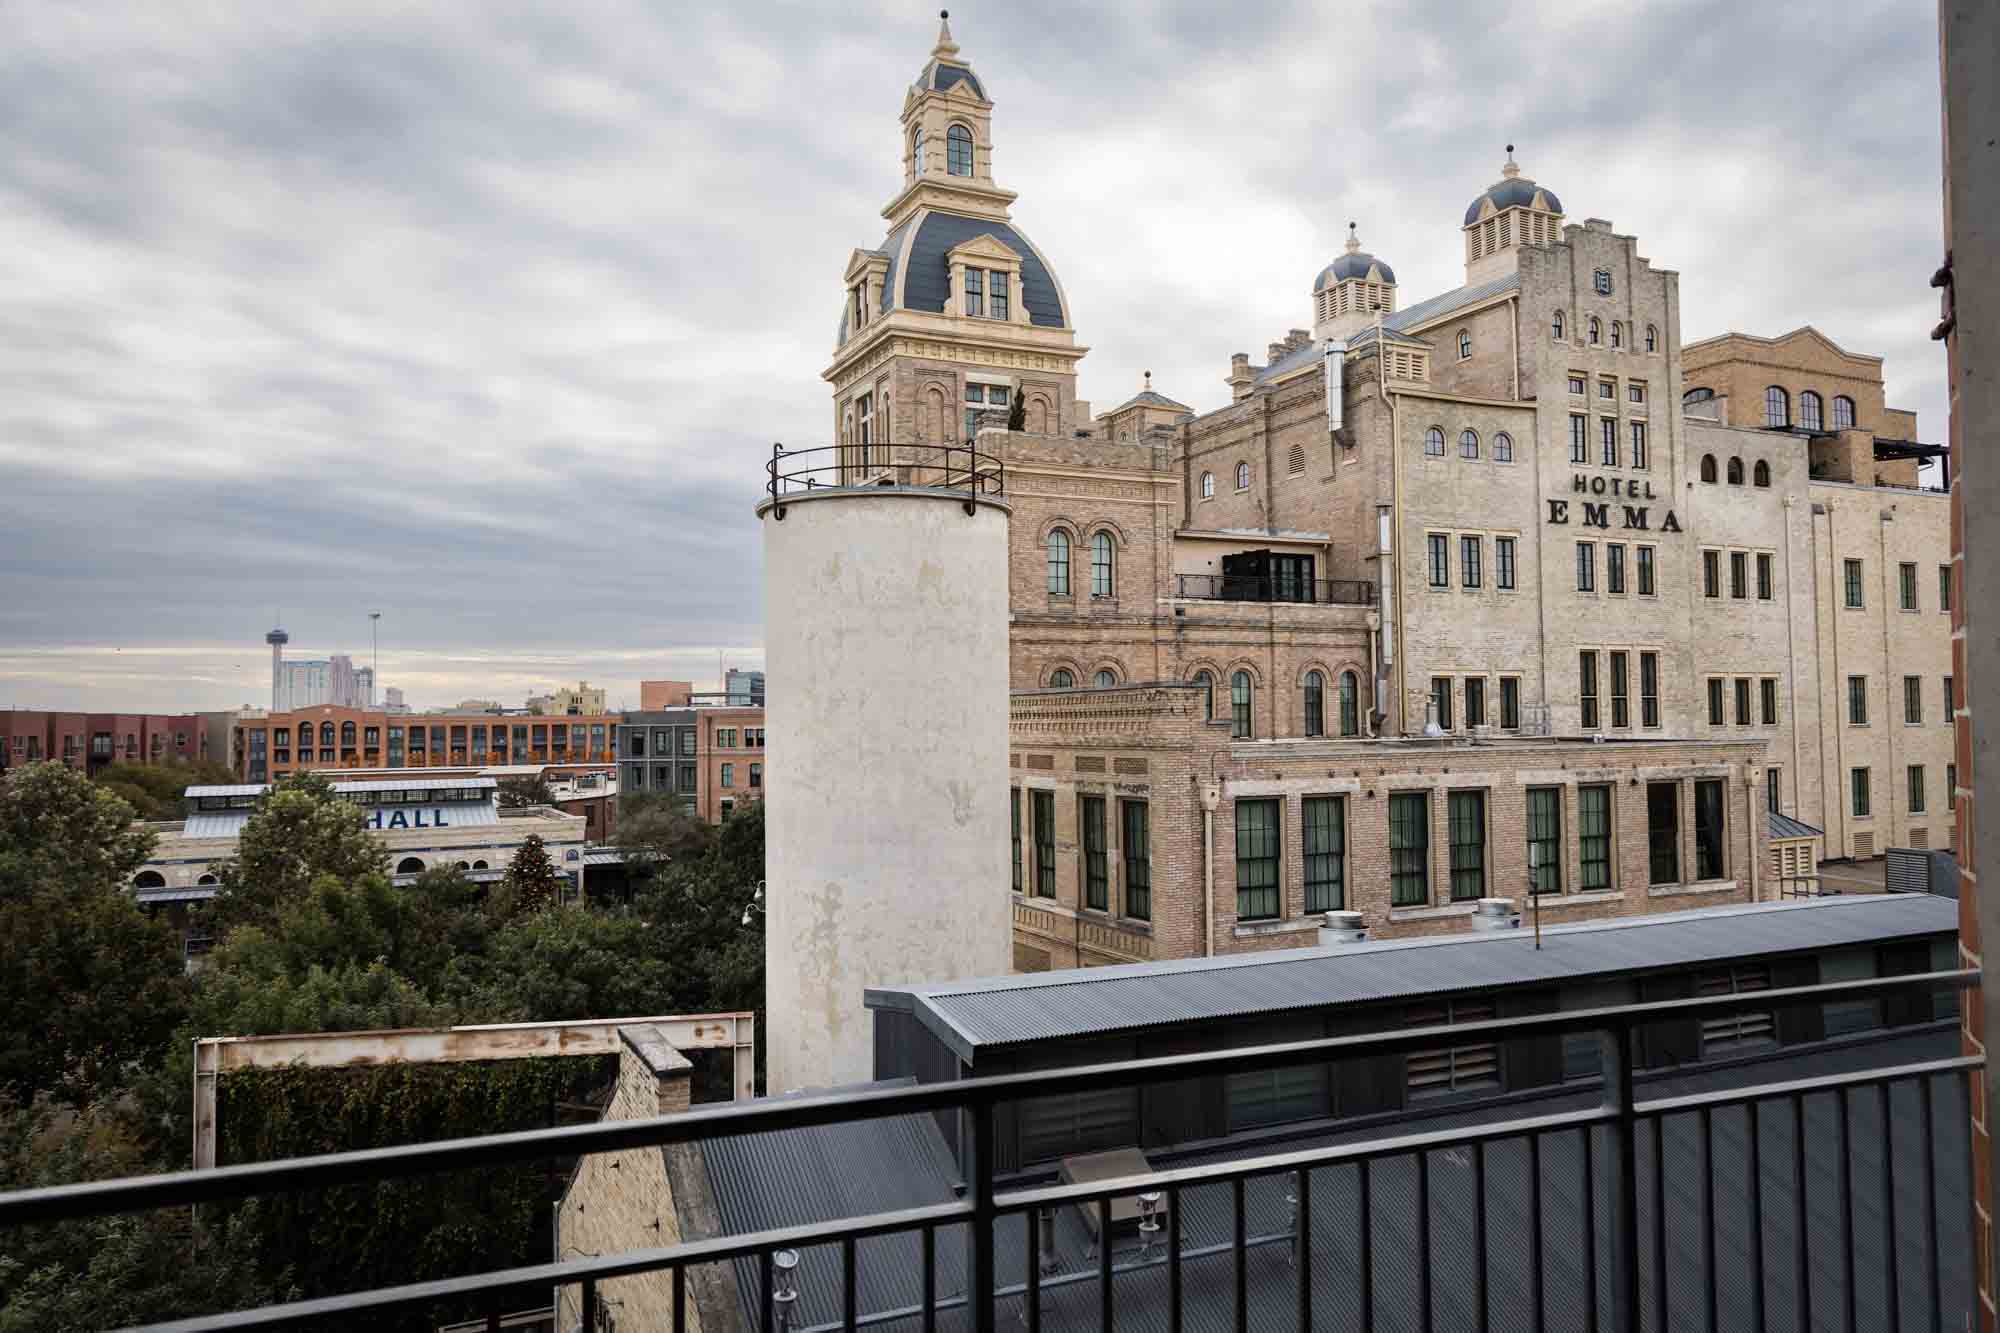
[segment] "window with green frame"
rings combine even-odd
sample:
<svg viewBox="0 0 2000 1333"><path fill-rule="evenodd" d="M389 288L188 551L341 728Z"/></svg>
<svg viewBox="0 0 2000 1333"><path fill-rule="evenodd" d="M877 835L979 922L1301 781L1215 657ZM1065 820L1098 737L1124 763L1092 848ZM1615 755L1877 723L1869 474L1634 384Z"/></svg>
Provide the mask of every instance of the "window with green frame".
<svg viewBox="0 0 2000 1333"><path fill-rule="evenodd" d="M1423 792L1393 793L1389 798L1388 816L1390 837L1392 906L1422 906L1429 902L1428 873L1428 794Z"/></svg>
<svg viewBox="0 0 2000 1333"><path fill-rule="evenodd" d="M1101 911L1108 910L1108 872L1105 818L1105 802L1103 797L1086 795L1079 798L1084 881L1084 903L1087 908Z"/></svg>
<svg viewBox="0 0 2000 1333"><path fill-rule="evenodd" d="M1023 887L1023 857L1020 788L1012 788L1010 792L1010 804L1012 847L1012 873L1011 886L1012 892L1019 893Z"/></svg>
<svg viewBox="0 0 2000 1333"><path fill-rule="evenodd" d="M1562 891L1561 790L1557 788L1530 788L1527 793L1528 864L1531 892L1537 894Z"/></svg>
<svg viewBox="0 0 2000 1333"><path fill-rule="evenodd" d="M1486 896L1485 858L1486 854L1485 797L1482 791L1454 791L1448 794L1448 829L1450 844L1450 896L1453 901L1475 900Z"/></svg>
<svg viewBox="0 0 2000 1333"><path fill-rule="evenodd" d="M1580 845L1579 892L1611 888L1611 822L1610 818L1611 790L1606 784L1578 787L1578 808Z"/></svg>
<svg viewBox="0 0 2000 1333"><path fill-rule="evenodd" d="M1125 892L1124 903L1125 916L1140 920L1150 920L1150 864L1149 811L1147 803L1141 800L1122 801L1122 862Z"/></svg>
<svg viewBox="0 0 2000 1333"><path fill-rule="evenodd" d="M1344 798L1337 796L1305 797L1302 803L1304 862L1304 909L1307 913L1344 910Z"/></svg>
<svg viewBox="0 0 2000 1333"><path fill-rule="evenodd" d="M1279 878L1279 802L1275 799L1238 800L1235 804L1237 915L1239 920L1276 919L1280 909Z"/></svg>
<svg viewBox="0 0 2000 1333"><path fill-rule="evenodd" d="M1049 791L1035 790L1031 792L1032 831L1035 857L1035 892L1037 896L1053 898L1056 894L1055 869L1054 793Z"/></svg>

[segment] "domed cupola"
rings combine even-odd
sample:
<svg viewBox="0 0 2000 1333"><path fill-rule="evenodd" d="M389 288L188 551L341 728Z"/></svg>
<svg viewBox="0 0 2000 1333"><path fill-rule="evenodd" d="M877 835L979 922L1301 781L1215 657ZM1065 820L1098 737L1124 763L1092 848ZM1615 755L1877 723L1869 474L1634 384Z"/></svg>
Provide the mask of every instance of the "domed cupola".
<svg viewBox="0 0 2000 1333"><path fill-rule="evenodd" d="M1501 279L1516 270L1520 245L1545 246L1558 243L1564 206L1554 192L1523 175L1513 156L1514 146L1509 144L1501 179L1476 197L1466 208L1463 223L1467 246L1467 285Z"/></svg>
<svg viewBox="0 0 2000 1333"><path fill-rule="evenodd" d="M1384 261L1362 249L1356 233L1356 224L1351 221L1344 254L1318 273L1313 289L1315 339L1342 338L1369 326L1378 310L1386 314L1395 311L1396 279L1392 268Z"/></svg>

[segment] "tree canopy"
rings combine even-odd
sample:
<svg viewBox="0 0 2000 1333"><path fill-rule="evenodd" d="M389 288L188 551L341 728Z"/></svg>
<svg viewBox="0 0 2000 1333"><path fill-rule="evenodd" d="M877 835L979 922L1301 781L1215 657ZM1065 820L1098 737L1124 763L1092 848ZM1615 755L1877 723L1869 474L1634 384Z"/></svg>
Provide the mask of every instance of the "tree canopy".
<svg viewBox="0 0 2000 1333"><path fill-rule="evenodd" d="M506 808L519 808L538 805L551 805L555 800L555 794L544 775L538 773L531 776L514 776L501 779L497 786L499 804Z"/></svg>
<svg viewBox="0 0 2000 1333"><path fill-rule="evenodd" d="M93 779L99 786L118 795L131 805L139 819L151 821L171 821L183 817L185 788L198 785L230 785L238 780L226 766L210 760L196 761L149 764L120 762L109 765Z"/></svg>

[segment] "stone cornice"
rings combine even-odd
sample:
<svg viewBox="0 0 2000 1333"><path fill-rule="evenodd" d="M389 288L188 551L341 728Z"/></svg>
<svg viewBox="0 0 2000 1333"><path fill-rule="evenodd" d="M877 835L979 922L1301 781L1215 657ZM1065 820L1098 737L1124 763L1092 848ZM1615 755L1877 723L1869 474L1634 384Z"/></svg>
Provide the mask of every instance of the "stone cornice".
<svg viewBox="0 0 2000 1333"><path fill-rule="evenodd" d="M926 318L943 322L950 317L921 315L915 312L893 311L882 317L880 330L846 346L821 376L834 385L837 392L895 357L901 357L1058 374L1075 374L1075 364L1089 349L1075 346L1069 331L1041 330L1044 337L1034 337L1034 327L991 323L993 332L1006 331L1015 336L987 337L975 342L957 331L926 334L906 321Z"/></svg>
<svg viewBox="0 0 2000 1333"><path fill-rule="evenodd" d="M1003 223L1009 220L1008 208L1018 197L1017 193L968 177L945 177L925 176L912 182L880 211L892 230L916 211L928 207L976 218L989 218Z"/></svg>

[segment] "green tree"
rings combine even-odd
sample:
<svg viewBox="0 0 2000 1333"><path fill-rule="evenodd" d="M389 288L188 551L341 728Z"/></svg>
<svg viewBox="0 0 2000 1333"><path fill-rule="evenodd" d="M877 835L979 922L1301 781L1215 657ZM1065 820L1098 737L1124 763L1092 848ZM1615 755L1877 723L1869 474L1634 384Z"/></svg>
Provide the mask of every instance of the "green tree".
<svg viewBox="0 0 2000 1333"><path fill-rule="evenodd" d="M130 878L151 852L152 834L133 826L129 805L65 766L45 763L25 767L0 780L0 1086L25 1105L41 1093L78 1105L117 1085L137 1063L151 1059L184 1016L188 991L178 939L171 928L136 905L129 891Z"/></svg>
<svg viewBox="0 0 2000 1333"><path fill-rule="evenodd" d="M530 834L515 854L499 885L494 901L495 912L503 921L540 912L559 903L562 897L563 881L550 858L540 835Z"/></svg>
<svg viewBox="0 0 2000 1333"><path fill-rule="evenodd" d="M655 948L656 934L642 921L586 909L535 912L519 917L495 933L484 953L462 955L453 961L444 991L464 1022L546 1021L680 1012L693 1009L698 995L680 989L687 970Z"/></svg>
<svg viewBox="0 0 2000 1333"><path fill-rule="evenodd" d="M650 878L673 863L703 855L715 840L716 830L687 809L680 801L667 793L635 793L622 801L614 842L624 854L629 876L636 882Z"/></svg>
<svg viewBox="0 0 2000 1333"><path fill-rule="evenodd" d="M674 960L673 992L678 1003L689 1011L762 1008L764 987L762 894L765 844L763 802L748 802L723 823L710 847L700 856L683 859L659 870L635 899L632 912L648 925L656 955Z"/></svg>
<svg viewBox="0 0 2000 1333"><path fill-rule="evenodd" d="M99 786L116 794L132 806L139 819L152 821L180 820L184 812L184 792L188 786L233 784L238 779L224 766L209 760L157 764L115 763L102 770L94 780Z"/></svg>
<svg viewBox="0 0 2000 1333"><path fill-rule="evenodd" d="M555 799L555 795L544 775L539 774L504 778L497 785L499 805L505 808L518 808L537 805L551 805Z"/></svg>
<svg viewBox="0 0 2000 1333"><path fill-rule="evenodd" d="M284 777L262 799L240 833L236 855L214 867L219 881L214 907L217 922L225 931L247 924L269 924L276 919L280 904L303 895L318 877L327 874L346 883L387 871L387 855L380 841L367 830L361 808L336 796L327 780L311 774Z"/></svg>

